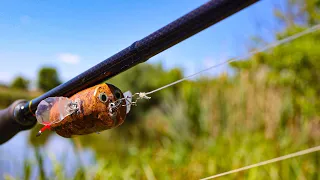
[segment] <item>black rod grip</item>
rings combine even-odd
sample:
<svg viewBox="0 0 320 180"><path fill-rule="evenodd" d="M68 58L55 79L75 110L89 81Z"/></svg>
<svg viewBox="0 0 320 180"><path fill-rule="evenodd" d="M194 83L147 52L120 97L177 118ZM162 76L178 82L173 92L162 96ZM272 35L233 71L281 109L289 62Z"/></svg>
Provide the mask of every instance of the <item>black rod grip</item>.
<svg viewBox="0 0 320 180"><path fill-rule="evenodd" d="M23 130L26 130L31 128L35 125L36 121L26 124L21 123L19 119L15 118L15 113L14 115L15 109L18 105L23 105L27 102L24 100L18 100L14 102L7 108L2 110L0 110L0 144L2 144L6 142L19 132Z"/></svg>

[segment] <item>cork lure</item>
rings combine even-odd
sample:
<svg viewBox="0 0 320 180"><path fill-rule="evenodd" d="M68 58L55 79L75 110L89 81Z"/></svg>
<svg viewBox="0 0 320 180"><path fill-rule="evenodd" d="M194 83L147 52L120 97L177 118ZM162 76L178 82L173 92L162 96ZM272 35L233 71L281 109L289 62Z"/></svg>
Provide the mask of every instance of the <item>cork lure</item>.
<svg viewBox="0 0 320 180"><path fill-rule="evenodd" d="M38 132L37 136L40 136L42 132L48 129L54 131L59 135L66 138L69 138L74 135L83 135L102 131L116 127L122 124L125 120L127 113L129 113L131 105L132 95L130 90L123 94L120 89L119 89L113 85L105 83L97 85L81 91L69 98L65 97L49 97L41 101L37 107L36 114L37 121L45 126Z"/></svg>

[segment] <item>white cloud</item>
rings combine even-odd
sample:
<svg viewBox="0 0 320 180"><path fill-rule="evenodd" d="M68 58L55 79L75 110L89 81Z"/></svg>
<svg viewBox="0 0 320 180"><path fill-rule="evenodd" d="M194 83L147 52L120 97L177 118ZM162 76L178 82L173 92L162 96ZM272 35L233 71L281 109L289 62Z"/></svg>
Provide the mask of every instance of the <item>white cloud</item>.
<svg viewBox="0 0 320 180"><path fill-rule="evenodd" d="M80 61L80 56L74 54L68 53L60 53L62 54L58 54L58 59L63 62L68 64L72 64L74 65L79 63Z"/></svg>

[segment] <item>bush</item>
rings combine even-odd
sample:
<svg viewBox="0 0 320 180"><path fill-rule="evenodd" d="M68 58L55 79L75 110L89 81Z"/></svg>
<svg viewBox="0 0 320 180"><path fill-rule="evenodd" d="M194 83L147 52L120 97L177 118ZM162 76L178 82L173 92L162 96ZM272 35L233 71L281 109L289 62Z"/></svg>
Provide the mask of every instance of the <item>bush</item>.
<svg viewBox="0 0 320 180"><path fill-rule="evenodd" d="M11 88L18 89L27 90L29 85L30 81L20 76L19 76L15 78L10 86Z"/></svg>

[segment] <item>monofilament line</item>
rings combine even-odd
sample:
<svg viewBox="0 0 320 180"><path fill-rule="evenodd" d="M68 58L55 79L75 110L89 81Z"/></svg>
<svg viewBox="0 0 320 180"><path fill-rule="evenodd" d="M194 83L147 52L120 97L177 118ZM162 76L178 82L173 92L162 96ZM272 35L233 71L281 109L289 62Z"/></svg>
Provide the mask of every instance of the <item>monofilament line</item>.
<svg viewBox="0 0 320 180"><path fill-rule="evenodd" d="M200 71L194 74L188 76L176 81L156 89L149 92L145 93L145 95L148 95L156 92L174 85L186 80L190 79L204 72L220 66L234 61L238 61L252 56L255 54L266 51L270 49L280 45L291 41L308 34L316 31L320 29L320 24L311 27L299 33L297 33L293 35L283 39L270 44L262 48L252 51L247 54L246 55L230 59L226 61L214 65Z"/></svg>
<svg viewBox="0 0 320 180"><path fill-rule="evenodd" d="M236 173L242 171L257 167L272 163L280 161L291 158L304 155L307 154L315 152L320 150L320 146L317 146L315 147L300 151L294 153L279 157L265 161L255 164L247 166L237 169L226 172L212 176L201 179L202 180L207 180L212 179L223 176L230 174Z"/></svg>
<svg viewBox="0 0 320 180"><path fill-rule="evenodd" d="M173 82L151 91L147 92L143 92L137 93L134 94L139 96L138 100L139 99L150 99L150 97L146 96L156 92L164 89L184 81L192 78L202 73L231 62L238 61L243 59L248 58L258 53L267 51L268 50L275 47L291 41L311 33L316 31L320 29L320 24L313 26L299 33L297 33L293 35L278 41L276 41L266 46L256 50L252 51L245 55L234 58L228 60L214 65L195 73ZM121 98L123 99L118 99L121 100L126 98Z"/></svg>

